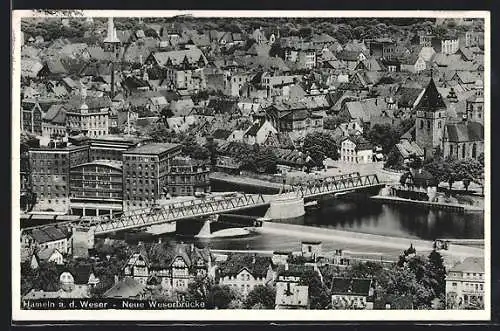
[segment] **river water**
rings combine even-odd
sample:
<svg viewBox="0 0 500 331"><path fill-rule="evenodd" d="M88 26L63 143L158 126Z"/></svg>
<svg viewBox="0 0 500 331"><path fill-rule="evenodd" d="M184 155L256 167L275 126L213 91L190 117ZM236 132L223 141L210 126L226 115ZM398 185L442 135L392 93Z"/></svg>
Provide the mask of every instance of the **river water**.
<svg viewBox="0 0 500 331"><path fill-rule="evenodd" d="M305 216L278 222L297 224L315 227L322 227L340 230L382 235L412 239L418 239L433 240L437 238L470 239L484 239L484 214L477 212L465 213L446 211L428 210L420 207L401 205L390 205L370 200L365 197L361 199L346 197L342 199L333 199L322 201L317 209L307 211ZM263 250L288 250L298 248L299 242L296 236L288 236L284 232L283 235L257 234L242 238L225 238L203 239L204 243L215 249L240 250L244 249ZM181 226L177 224L179 232L186 234L190 232L195 234L201 226L200 222L189 221ZM193 241L189 236L179 235L165 235L169 240L184 241ZM245 211L246 215L264 216L265 209ZM233 188L217 187L217 191L230 190ZM225 217L225 221L231 224L231 217ZM147 236L140 240L150 240Z"/></svg>

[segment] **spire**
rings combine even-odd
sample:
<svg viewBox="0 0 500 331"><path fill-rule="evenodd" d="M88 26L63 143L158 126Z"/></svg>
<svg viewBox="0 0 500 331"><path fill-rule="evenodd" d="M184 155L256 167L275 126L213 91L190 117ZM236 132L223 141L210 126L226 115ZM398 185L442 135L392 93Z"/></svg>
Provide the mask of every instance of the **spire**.
<svg viewBox="0 0 500 331"><path fill-rule="evenodd" d="M431 111L435 111L446 108L446 106L442 98L442 97L438 91L434 81L432 77L431 78L429 84L428 84L420 101L415 110Z"/></svg>
<svg viewBox="0 0 500 331"><path fill-rule="evenodd" d="M120 42L117 37L116 30L116 29L114 26L113 18L111 16L109 19L108 17L107 35L105 39L104 40L105 43L118 43Z"/></svg>

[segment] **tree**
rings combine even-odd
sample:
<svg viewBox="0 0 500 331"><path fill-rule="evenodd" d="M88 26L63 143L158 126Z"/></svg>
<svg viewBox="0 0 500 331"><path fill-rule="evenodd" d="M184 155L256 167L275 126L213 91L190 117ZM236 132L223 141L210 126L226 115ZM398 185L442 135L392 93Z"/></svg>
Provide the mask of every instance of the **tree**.
<svg viewBox="0 0 500 331"><path fill-rule="evenodd" d="M279 56L277 57L284 58L284 50L283 50L279 41L275 41L271 46L271 47L269 51L269 56L272 57Z"/></svg>
<svg viewBox="0 0 500 331"><path fill-rule="evenodd" d="M254 307L264 307L261 309L274 309L275 304L276 290L268 286L260 285L256 285L252 291L248 293L247 297L244 303L244 307L254 309Z"/></svg>
<svg viewBox="0 0 500 331"><path fill-rule="evenodd" d="M396 268L393 273L387 287L387 294L390 294L400 296L409 296L413 298L414 307L417 309L430 309L432 299L434 298L433 291L417 280L417 278L410 268L406 268Z"/></svg>
<svg viewBox="0 0 500 331"><path fill-rule="evenodd" d="M311 309L326 309L329 305L331 300L330 295L330 291L322 282L318 272L311 270L306 270L303 274L300 280L299 285L307 285L309 290L310 306Z"/></svg>
<svg viewBox="0 0 500 331"><path fill-rule="evenodd" d="M303 144L302 149L304 154L308 155L312 158L316 165L322 165L323 160L328 157L333 160L337 160L339 156L338 153L338 147L335 141L330 133L322 132L314 132L306 135Z"/></svg>
<svg viewBox="0 0 500 331"><path fill-rule="evenodd" d="M267 147L260 147L259 145L255 145L255 167L258 172L273 173L277 172L277 163L278 159L272 149Z"/></svg>
<svg viewBox="0 0 500 331"><path fill-rule="evenodd" d="M440 253L435 250L432 250L428 257L428 260L426 266L426 275L429 280L430 285L433 289L436 296L443 296L445 293L445 289L446 267L445 269L443 258Z"/></svg>
<svg viewBox="0 0 500 331"><path fill-rule="evenodd" d="M479 178L483 175L484 171L484 166L478 161L474 159L469 159L465 160L458 161L453 163L453 169L456 174L458 180L462 180L466 190L468 190L469 183L473 180L477 182Z"/></svg>
<svg viewBox="0 0 500 331"><path fill-rule="evenodd" d="M229 286L225 285L215 285L209 290L207 297L207 307L214 309L227 309L232 301L237 298L236 294Z"/></svg>
<svg viewBox="0 0 500 331"><path fill-rule="evenodd" d="M187 135L182 141L182 153L191 157L195 159L204 160L208 160L210 156L210 154L207 148L198 144L194 135Z"/></svg>
<svg viewBox="0 0 500 331"><path fill-rule="evenodd" d="M404 160L401 154L397 149L395 146L388 154L387 157L384 167L397 170L401 170L405 168L404 165Z"/></svg>
<svg viewBox="0 0 500 331"><path fill-rule="evenodd" d="M384 153L389 153L393 147L397 144L400 138L400 133L389 124L385 124L381 125L380 124L376 124L366 132L366 138L374 144L382 147Z"/></svg>
<svg viewBox="0 0 500 331"><path fill-rule="evenodd" d="M164 123L166 124L167 122L166 120L169 118L173 117L174 115L173 111L168 107L164 107L160 112L160 115Z"/></svg>

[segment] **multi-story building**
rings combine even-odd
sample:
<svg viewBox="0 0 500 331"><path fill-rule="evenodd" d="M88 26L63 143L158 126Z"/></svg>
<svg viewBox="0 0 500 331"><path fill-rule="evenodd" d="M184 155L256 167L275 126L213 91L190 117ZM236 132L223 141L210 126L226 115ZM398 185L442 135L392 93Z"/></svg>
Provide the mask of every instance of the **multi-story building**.
<svg viewBox="0 0 500 331"><path fill-rule="evenodd" d="M131 136L120 136L106 135L108 136L88 139L83 143L89 145L89 157L90 161L102 160L117 161L122 162L122 153L136 146L143 141L139 138Z"/></svg>
<svg viewBox="0 0 500 331"><path fill-rule="evenodd" d="M88 162L89 156L89 151L88 146L71 146L63 148L42 148L30 149L29 154L32 188L35 195L39 207L56 211L67 211L69 207L69 195L70 189L69 185L70 179L70 169L74 166Z"/></svg>
<svg viewBox="0 0 500 331"><path fill-rule="evenodd" d="M457 37L451 36L447 36L443 38L434 38L432 41L432 46L436 51L437 53L441 53L449 55L454 54L458 51L459 47L459 38Z"/></svg>
<svg viewBox="0 0 500 331"><path fill-rule="evenodd" d="M87 216L96 216L118 212L122 210L123 175L122 170L122 161L98 160L77 165L71 168L70 173L70 208L72 214Z"/></svg>
<svg viewBox="0 0 500 331"><path fill-rule="evenodd" d="M21 129L24 131L39 135L43 134L42 133L42 113L43 115L42 109L39 103L35 101L30 101L26 100L22 102L21 106L22 110L22 116Z"/></svg>
<svg viewBox="0 0 500 331"><path fill-rule="evenodd" d="M210 183L209 176L210 170L208 166L201 161L190 158L191 157L175 156L170 162L168 174L168 193L173 196L178 196L193 195L199 193L210 193Z"/></svg>
<svg viewBox="0 0 500 331"><path fill-rule="evenodd" d="M334 309L373 309L373 298L374 290L372 286L372 279L354 278L333 277L331 290L332 298L332 305Z"/></svg>
<svg viewBox="0 0 500 331"><path fill-rule="evenodd" d="M456 307L473 305L475 303L484 302L484 285L485 281L484 276L484 263L483 259L471 257L466 257L463 262L457 264L448 271L446 278L446 298L448 306Z"/></svg>
<svg viewBox="0 0 500 331"><path fill-rule="evenodd" d="M354 163L369 163L373 162L374 153L373 150L373 145L358 135L353 137L345 137L341 143L340 158L343 162Z"/></svg>
<svg viewBox="0 0 500 331"><path fill-rule="evenodd" d="M182 69L170 68L166 70L166 75L165 79L167 87L172 90L184 90L190 92L197 93L198 91L206 89L207 85L203 69L200 68L196 69Z"/></svg>
<svg viewBox="0 0 500 331"><path fill-rule="evenodd" d="M243 255L235 255L228 256L227 260L219 265L216 274L220 285L225 285L229 286L244 297L245 297L253 290L255 286L262 285L266 285L273 281L274 275L272 268L272 262L271 257Z"/></svg>
<svg viewBox="0 0 500 331"><path fill-rule="evenodd" d="M70 130L80 132L90 137L95 137L109 134L108 133L109 127L109 120L111 101L109 97L87 98L84 91L81 96L75 97L68 102L66 114L66 123Z"/></svg>
<svg viewBox="0 0 500 331"><path fill-rule="evenodd" d="M181 145L177 144L159 143L153 143L140 146L123 152L123 209L127 210L130 208L145 207L154 205L158 199L166 193L165 191L168 185L168 176L171 158L181 153Z"/></svg>

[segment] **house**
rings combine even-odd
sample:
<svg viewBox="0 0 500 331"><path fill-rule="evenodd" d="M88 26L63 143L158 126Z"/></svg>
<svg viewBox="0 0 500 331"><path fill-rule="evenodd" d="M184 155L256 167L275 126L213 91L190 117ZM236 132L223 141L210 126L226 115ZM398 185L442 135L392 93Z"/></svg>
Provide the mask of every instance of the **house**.
<svg viewBox="0 0 500 331"><path fill-rule="evenodd" d="M391 194L398 197L423 201L433 201L436 197L438 181L436 179L431 173L426 170L421 168L417 169L412 168L401 176L400 181L400 185L395 185L391 187Z"/></svg>
<svg viewBox="0 0 500 331"><path fill-rule="evenodd" d="M446 296L447 306L451 306L458 309L461 306L466 306L473 307L484 302L484 294L485 272L484 259L472 257L466 257L463 261L458 263L449 269L446 276Z"/></svg>
<svg viewBox="0 0 500 331"><path fill-rule="evenodd" d="M39 260L44 261L55 263L55 264L60 265L64 264L64 258L62 253L56 248L41 248L36 254Z"/></svg>
<svg viewBox="0 0 500 331"><path fill-rule="evenodd" d="M366 56L362 51L358 50L354 50L350 51L345 49L343 51L337 54L337 59L343 63L349 70L354 70L357 66L359 62L364 61L368 58Z"/></svg>
<svg viewBox="0 0 500 331"><path fill-rule="evenodd" d="M243 142L250 145L258 144L259 145L264 144L268 138L270 134L277 134L277 131L268 120L263 119L257 120L247 129L243 135Z"/></svg>
<svg viewBox="0 0 500 331"><path fill-rule="evenodd" d="M40 103L35 101L25 100L21 101L22 115L21 129L24 131L39 135L43 134L42 133L42 123L43 111Z"/></svg>
<svg viewBox="0 0 500 331"><path fill-rule="evenodd" d="M143 299L146 286L140 282L132 278L125 278L115 283L109 290L107 290L103 295L104 298L131 299Z"/></svg>
<svg viewBox="0 0 500 331"><path fill-rule="evenodd" d="M404 161L404 163L407 163L411 161L415 158L419 158L423 160L424 156L424 153L422 149L415 141L411 141L407 139L401 139L400 142L395 145L395 147L397 151L401 156Z"/></svg>
<svg viewBox="0 0 500 331"><path fill-rule="evenodd" d="M341 142L340 160L344 162L353 163L373 163L373 145L361 137L345 137Z"/></svg>
<svg viewBox="0 0 500 331"><path fill-rule="evenodd" d="M335 309L373 309L373 293L374 295L373 283L371 279L361 278L354 278L334 277L332 281L331 291L332 299L332 307Z"/></svg>
<svg viewBox="0 0 500 331"><path fill-rule="evenodd" d="M265 110L265 115L264 115L279 132L304 132L314 130L318 130L323 128L323 117L307 109L307 105L302 102L291 102L281 101L263 109Z"/></svg>
<svg viewBox="0 0 500 331"><path fill-rule="evenodd" d="M353 120L359 120L363 123L370 123L371 117L381 115L382 111L388 109L388 106L385 98L381 97L375 98L369 98L356 101L351 101L345 102L341 109L339 113L340 116L345 116Z"/></svg>
<svg viewBox="0 0 500 331"><path fill-rule="evenodd" d="M301 255L307 259L311 259L314 260L322 254L322 242L320 241L302 241L301 244Z"/></svg>
<svg viewBox="0 0 500 331"><path fill-rule="evenodd" d="M226 261L221 263L217 266L216 277L218 280L220 285L227 285L240 294L245 297L252 291L255 286L260 285L266 285L273 281L274 276L272 266L272 261L270 257L245 254L230 254Z"/></svg>
<svg viewBox="0 0 500 331"><path fill-rule="evenodd" d="M298 277L289 276L283 275L279 275L276 284L276 290L275 309L309 309L309 287L306 285L299 285L298 280L297 282Z"/></svg>
<svg viewBox="0 0 500 331"><path fill-rule="evenodd" d="M64 105L60 104L56 104L51 106L48 110L42 117L42 136L49 138L56 137L54 136L63 137L67 136L66 125L66 110Z"/></svg>
<svg viewBox="0 0 500 331"><path fill-rule="evenodd" d="M44 66L42 63L34 59L29 59L23 58L21 62L21 77L35 78L39 77L39 75L41 71Z"/></svg>
<svg viewBox="0 0 500 331"><path fill-rule="evenodd" d="M150 264L146 255L142 253L134 253L128 260L123 269L123 274L125 278L131 278L141 284L146 285L148 279L150 274Z"/></svg>
<svg viewBox="0 0 500 331"><path fill-rule="evenodd" d="M188 66L201 68L207 65L208 61L202 51L194 46L187 49L163 52L153 52L146 58L145 63L146 65L150 65L162 67L175 67Z"/></svg>
<svg viewBox="0 0 500 331"><path fill-rule="evenodd" d="M43 228L36 228L30 231L23 232L22 237L22 243L27 247L31 247L41 249L57 249L63 254L68 254L70 251L70 247L69 240L70 236L68 232L64 229L53 226L48 226Z"/></svg>
<svg viewBox="0 0 500 331"><path fill-rule="evenodd" d="M413 73L418 73L425 70L426 68L426 64L425 60L414 53L409 56L402 58L400 58L400 70L403 71L407 71Z"/></svg>
<svg viewBox="0 0 500 331"><path fill-rule="evenodd" d="M449 55L450 54L454 54L458 51L459 47L459 38L450 34L441 38L433 38L432 41L432 46L436 51L437 53L441 53Z"/></svg>
<svg viewBox="0 0 500 331"><path fill-rule="evenodd" d="M417 88L401 86L396 93L395 97L397 101L397 108L403 110L411 111L414 110L424 93L425 89L421 88Z"/></svg>

